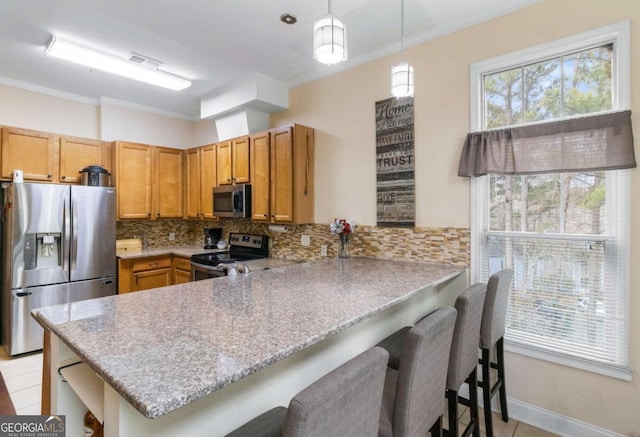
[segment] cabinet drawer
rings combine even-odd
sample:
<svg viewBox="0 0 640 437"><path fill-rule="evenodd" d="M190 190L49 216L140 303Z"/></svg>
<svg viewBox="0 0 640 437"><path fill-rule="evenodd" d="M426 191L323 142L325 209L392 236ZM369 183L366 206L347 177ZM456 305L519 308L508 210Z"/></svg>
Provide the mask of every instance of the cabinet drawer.
<svg viewBox="0 0 640 437"><path fill-rule="evenodd" d="M171 257L159 257L157 258L145 258L133 261L132 270L135 272L156 269L165 268L171 267Z"/></svg>
<svg viewBox="0 0 640 437"><path fill-rule="evenodd" d="M185 258L179 258L177 257L173 259L173 265L174 269L189 271L190 271L191 267L191 264L189 259Z"/></svg>

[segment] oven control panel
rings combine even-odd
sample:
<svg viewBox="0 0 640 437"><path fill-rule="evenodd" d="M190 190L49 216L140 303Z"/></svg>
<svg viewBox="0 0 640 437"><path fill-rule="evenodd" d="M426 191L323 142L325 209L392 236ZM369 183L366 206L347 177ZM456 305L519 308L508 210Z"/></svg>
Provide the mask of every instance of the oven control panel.
<svg viewBox="0 0 640 437"><path fill-rule="evenodd" d="M263 249L268 247L268 236L255 235L236 233L231 233L230 235L229 242L231 246L238 246L257 249Z"/></svg>

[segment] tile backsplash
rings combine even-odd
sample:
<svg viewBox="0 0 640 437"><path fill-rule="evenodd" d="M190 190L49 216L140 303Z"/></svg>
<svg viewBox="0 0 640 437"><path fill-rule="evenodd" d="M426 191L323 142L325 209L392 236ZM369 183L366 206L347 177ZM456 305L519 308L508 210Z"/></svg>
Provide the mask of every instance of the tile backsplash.
<svg viewBox="0 0 640 437"><path fill-rule="evenodd" d="M149 248L173 246L182 246L203 245L203 229L210 227L223 227L223 238L228 241L229 232L241 232L269 235L271 242L270 253L272 257L299 260L321 259L321 245L327 245L327 257L336 257L339 244L338 237L330 232L328 224L316 224L288 226L288 231L284 233L272 232L267 224L257 223L247 219L222 219L218 221L178 220L134 220L117 222L117 238L122 239L146 236ZM419 261L436 261L463 267L469 267L470 259L470 231L466 228L393 228L358 225L350 240L350 252L352 256L367 256L392 259ZM301 235L310 236L310 246L301 246ZM169 241L169 233L175 233L175 241Z"/></svg>

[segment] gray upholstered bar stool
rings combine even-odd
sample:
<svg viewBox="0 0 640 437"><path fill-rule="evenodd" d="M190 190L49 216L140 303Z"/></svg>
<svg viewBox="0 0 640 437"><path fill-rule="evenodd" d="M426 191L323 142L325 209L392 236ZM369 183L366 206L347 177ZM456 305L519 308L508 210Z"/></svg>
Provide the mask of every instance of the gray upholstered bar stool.
<svg viewBox="0 0 640 437"><path fill-rule="evenodd" d="M477 385L478 346L486 291L486 284L475 284L465 290L457 299L454 306L457 311L457 315L448 367L446 397L448 401L448 431L444 434L453 437L458 437L458 402L470 407L471 420L462 433L463 437L469 436L472 432L474 437L480 437L480 430ZM470 396L469 400L459 397L458 392L460 388L465 382L468 384Z"/></svg>
<svg viewBox="0 0 640 437"><path fill-rule="evenodd" d="M421 320L412 328L405 331L398 369L388 368L386 378L380 414L379 437L424 437L430 430L432 436L440 437L442 433L442 417L445 405L444 395L446 386L447 370L456 315L456 310L451 307L443 307L433 312Z"/></svg>
<svg viewBox="0 0 640 437"><path fill-rule="evenodd" d="M485 430L487 437L493 437L493 429L491 399L498 391L502 418L505 423L509 420L506 394L503 339L505 331L505 323L510 285L513 275L512 269L503 269L492 275L487 284L487 290L483 312L480 339L481 357L479 361L481 366L482 380L478 384L482 387L485 423ZM492 385L490 376L492 368L497 370L496 382ZM495 345L496 351L496 362L491 362L491 350Z"/></svg>
<svg viewBox="0 0 640 437"><path fill-rule="evenodd" d="M322 377L296 395L289 403L289 408L277 407L266 412L228 434L227 437L307 437L352 436L374 437L378 435L378 424L383 389L388 360L388 354L383 348L375 347L366 351Z"/></svg>

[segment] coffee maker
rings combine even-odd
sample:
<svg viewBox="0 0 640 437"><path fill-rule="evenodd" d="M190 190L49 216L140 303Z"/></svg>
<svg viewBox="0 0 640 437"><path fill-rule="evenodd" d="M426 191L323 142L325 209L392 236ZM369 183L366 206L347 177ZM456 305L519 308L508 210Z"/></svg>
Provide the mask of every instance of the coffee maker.
<svg viewBox="0 0 640 437"><path fill-rule="evenodd" d="M218 241L222 238L222 228L204 228L204 249L215 249Z"/></svg>

